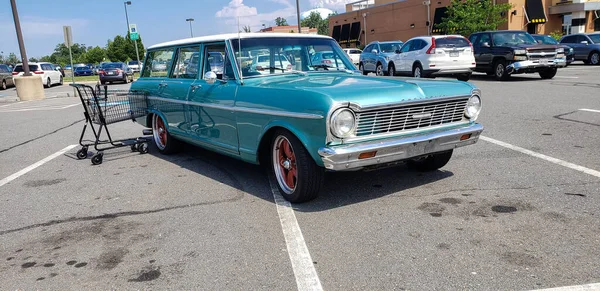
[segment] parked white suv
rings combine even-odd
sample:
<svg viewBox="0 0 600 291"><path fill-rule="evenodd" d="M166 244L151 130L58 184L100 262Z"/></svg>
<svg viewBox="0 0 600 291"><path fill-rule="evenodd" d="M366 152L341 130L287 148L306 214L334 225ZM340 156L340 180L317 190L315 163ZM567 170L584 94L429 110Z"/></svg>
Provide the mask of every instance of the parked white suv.
<svg viewBox="0 0 600 291"><path fill-rule="evenodd" d="M355 65L359 65L360 59L360 54L363 52L359 49L353 48L345 48L344 51L350 58Z"/></svg>
<svg viewBox="0 0 600 291"><path fill-rule="evenodd" d="M62 74L53 64L49 63L32 63L28 63L30 72L34 75L40 75L42 79L44 86L48 88L55 84L63 85L63 78ZM24 74L23 65L18 63L13 70L12 75L15 76L20 76Z"/></svg>
<svg viewBox="0 0 600 291"><path fill-rule="evenodd" d="M399 54L396 58L395 65L395 73L417 77L453 76L462 81L468 81L472 73L472 69L476 67L472 44L465 37L458 35L441 35L439 36L425 36L415 37L407 41L402 47Z"/></svg>

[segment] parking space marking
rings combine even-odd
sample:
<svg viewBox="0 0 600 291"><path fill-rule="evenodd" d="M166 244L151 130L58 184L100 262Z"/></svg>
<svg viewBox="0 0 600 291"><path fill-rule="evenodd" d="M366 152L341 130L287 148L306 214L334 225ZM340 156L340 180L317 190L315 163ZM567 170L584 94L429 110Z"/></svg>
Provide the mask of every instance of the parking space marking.
<svg viewBox="0 0 600 291"><path fill-rule="evenodd" d="M600 110L588 109L582 108L584 109L579 109L579 111L585 111L589 112L600 113Z"/></svg>
<svg viewBox="0 0 600 291"><path fill-rule="evenodd" d="M598 171L578 165L562 160L545 155L510 144L484 136L480 136L480 139L512 150L538 158L578 171L600 178L600 171Z"/></svg>
<svg viewBox="0 0 600 291"><path fill-rule="evenodd" d="M56 110L60 110L80 105L80 103L75 103L77 104L65 105L55 105L43 106L31 107L15 109L0 109L0 113L20 112L31 111L37 111Z"/></svg>
<svg viewBox="0 0 600 291"><path fill-rule="evenodd" d="M278 188L272 183L272 177L268 177L272 193L275 200L280 221L292 267L296 280L298 290L312 290L319 291L323 290L322 286L315 268L314 264L307 247L293 209L290 202L284 199L279 192Z"/></svg>
<svg viewBox="0 0 600 291"><path fill-rule="evenodd" d="M55 158L76 147L77 146L75 143L74 145L70 145L59 151L33 164L1 180L0 181L0 187L1 187L10 182L29 172L50 161Z"/></svg>
<svg viewBox="0 0 600 291"><path fill-rule="evenodd" d="M4 105L1 105L0 108L7 107L14 105L21 104L33 101L31 100L26 101L16 102Z"/></svg>
<svg viewBox="0 0 600 291"><path fill-rule="evenodd" d="M560 287L544 289L535 289L538 291L585 291L600 290L600 283L592 283L594 284L579 285Z"/></svg>
<svg viewBox="0 0 600 291"><path fill-rule="evenodd" d="M555 76L555 78L559 78L572 79L577 79L580 77L570 76Z"/></svg>

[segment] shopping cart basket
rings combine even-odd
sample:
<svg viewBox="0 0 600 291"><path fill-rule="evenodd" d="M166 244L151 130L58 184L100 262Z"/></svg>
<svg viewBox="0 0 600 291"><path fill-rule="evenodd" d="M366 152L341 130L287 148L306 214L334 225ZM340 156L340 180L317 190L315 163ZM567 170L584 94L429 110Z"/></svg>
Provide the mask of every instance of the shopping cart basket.
<svg viewBox="0 0 600 291"><path fill-rule="evenodd" d="M136 151L144 154L148 152L148 142L152 139L148 137L138 137L114 140L111 136L107 125L123 121L130 120L135 122L135 118L147 115L147 95L143 91L123 90L108 90L106 85L101 88L99 84L95 89L93 87L81 84L70 84L77 89L77 90L84 109L85 123L78 143L83 147L77 153L77 159L85 159L88 155L88 147L93 145L96 151L91 160L94 165L101 164L104 156L104 150L127 146L130 146L132 151ZM95 138L94 140L84 140L85 133L89 124ZM108 139L101 139L103 128ZM97 129L94 124L98 125Z"/></svg>

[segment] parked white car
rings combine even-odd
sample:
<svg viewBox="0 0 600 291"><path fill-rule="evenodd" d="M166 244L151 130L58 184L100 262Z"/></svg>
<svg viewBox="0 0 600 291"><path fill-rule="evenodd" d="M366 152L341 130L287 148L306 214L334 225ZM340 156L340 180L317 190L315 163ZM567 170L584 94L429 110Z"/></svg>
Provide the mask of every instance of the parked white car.
<svg viewBox="0 0 600 291"><path fill-rule="evenodd" d="M359 65L360 59L360 55L362 52L362 50L354 48L345 48L344 51L350 58L355 65Z"/></svg>
<svg viewBox="0 0 600 291"><path fill-rule="evenodd" d="M253 57L253 59L251 67L251 71L258 72L262 74L270 74L270 55L258 55ZM280 60L274 59L274 68L279 68L275 71L279 72L292 70L292 65L285 55L278 55Z"/></svg>
<svg viewBox="0 0 600 291"><path fill-rule="evenodd" d="M140 67L138 61L129 61L128 64L129 68L130 68L135 72L140 72Z"/></svg>
<svg viewBox="0 0 600 291"><path fill-rule="evenodd" d="M448 76L454 77L462 81L468 81L476 64L474 56L472 44L465 37L458 35L441 35L439 36L425 36L415 37L409 40L403 45L395 59L395 63L394 73L416 77L425 77Z"/></svg>
<svg viewBox="0 0 600 291"><path fill-rule="evenodd" d="M44 86L48 88L55 84L63 85L63 77L61 73L53 64L49 63L35 63L31 62L33 63L28 63L30 72L35 75L40 75L42 79ZM13 77L16 76L22 76L24 73L23 66L21 63L16 65L12 73Z"/></svg>

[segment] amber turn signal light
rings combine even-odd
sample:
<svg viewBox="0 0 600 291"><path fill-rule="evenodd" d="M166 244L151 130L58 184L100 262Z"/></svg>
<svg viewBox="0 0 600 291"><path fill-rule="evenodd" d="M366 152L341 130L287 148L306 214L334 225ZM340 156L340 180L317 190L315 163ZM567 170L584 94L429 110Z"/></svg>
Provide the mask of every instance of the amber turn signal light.
<svg viewBox="0 0 600 291"><path fill-rule="evenodd" d="M377 151L372 151L370 152L365 152L361 153L358 157L358 159L362 159L371 158L376 156Z"/></svg>
<svg viewBox="0 0 600 291"><path fill-rule="evenodd" d="M465 134L461 136L460 139L461 141L469 139L471 136L471 134Z"/></svg>

